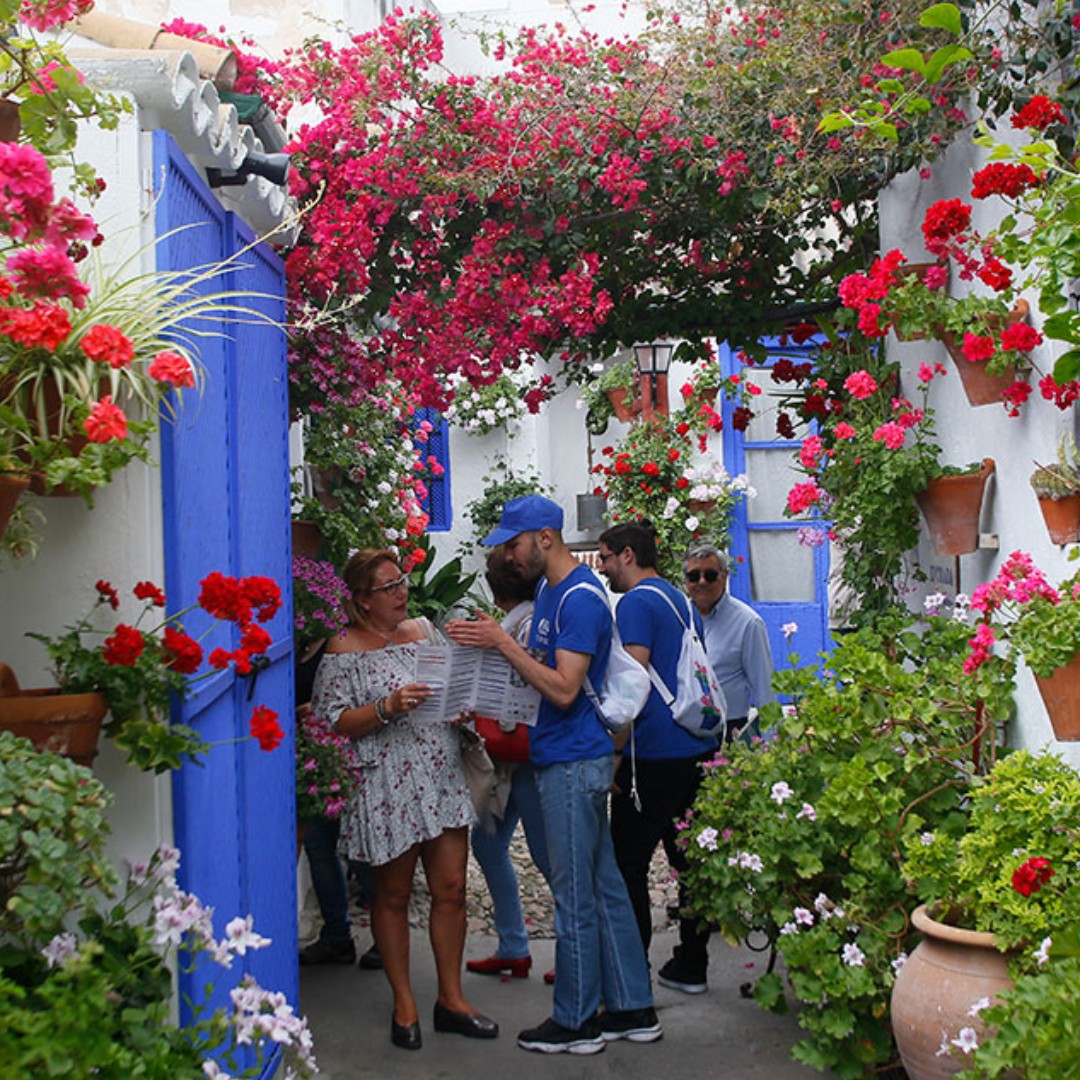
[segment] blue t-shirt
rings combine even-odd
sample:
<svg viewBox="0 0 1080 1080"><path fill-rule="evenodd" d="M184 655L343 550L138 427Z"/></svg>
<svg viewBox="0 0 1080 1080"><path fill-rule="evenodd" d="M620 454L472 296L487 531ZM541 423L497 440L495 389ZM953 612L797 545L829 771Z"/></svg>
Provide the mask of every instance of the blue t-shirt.
<svg viewBox="0 0 1080 1080"><path fill-rule="evenodd" d="M538 588L530 641L530 651L542 662L554 669L556 648L591 655L588 677L594 687L601 687L607 667L612 637L612 618L606 600L589 588L579 588L567 596L574 586L588 580L604 593L596 575L582 564L552 588L544 579ZM582 689L569 709L560 709L545 698L541 699L537 723L530 735L530 755L533 763L542 766L563 762L594 759L612 753L612 740ZM554 624L558 610L558 631Z"/></svg>
<svg viewBox="0 0 1080 1080"><path fill-rule="evenodd" d="M616 620L623 645L638 645L650 649L650 662L671 692L676 693L677 666L682 646L685 620L692 615L699 637L703 634L701 616L687 598L665 579L651 576L620 597L616 610ZM694 757L711 752L717 745L716 740L696 737L674 721L670 707L665 704L654 686L635 725L636 756L643 760L673 759ZM661 589L676 607L679 617L660 594Z"/></svg>

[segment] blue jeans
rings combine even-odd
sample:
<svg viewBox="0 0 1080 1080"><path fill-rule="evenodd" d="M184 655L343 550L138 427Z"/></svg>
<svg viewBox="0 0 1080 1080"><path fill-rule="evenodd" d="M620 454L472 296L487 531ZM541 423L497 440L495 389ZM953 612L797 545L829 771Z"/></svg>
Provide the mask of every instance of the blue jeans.
<svg viewBox="0 0 1080 1080"><path fill-rule="evenodd" d="M338 944L350 940L347 885L342 863L337 853L337 848L340 831L340 819L308 819L304 826L303 846L308 858L312 882L323 920L323 925L319 937L322 942Z"/></svg>
<svg viewBox="0 0 1080 1080"><path fill-rule="evenodd" d="M550 882L555 902L556 962L553 1019L565 1027L579 1029L597 1010L602 1001L611 1012L649 1008L653 1002L646 957L625 884L616 862L607 814L608 795L615 767L612 754L595 759L555 764L536 768L551 868Z"/></svg>
<svg viewBox="0 0 1080 1080"><path fill-rule="evenodd" d="M510 843L518 821L522 822L530 855L546 881L550 878L545 831L533 766L524 762L515 766L510 779L510 792L503 819L492 818L494 830L489 832L483 823L472 829L472 850L483 873L493 902L495 931L498 937L497 957L507 959L519 959L529 956L529 940L522 912L518 879L509 855Z"/></svg>

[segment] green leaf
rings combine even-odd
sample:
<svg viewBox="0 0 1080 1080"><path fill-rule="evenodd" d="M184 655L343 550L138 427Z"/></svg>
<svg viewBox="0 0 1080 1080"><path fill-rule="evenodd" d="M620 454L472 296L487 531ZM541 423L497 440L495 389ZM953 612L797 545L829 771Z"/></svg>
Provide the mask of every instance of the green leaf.
<svg viewBox="0 0 1080 1080"><path fill-rule="evenodd" d="M926 28L936 28L945 30L957 37L962 36L962 24L960 10L952 3L940 3L932 6L922 13L919 20L920 25Z"/></svg>
<svg viewBox="0 0 1080 1080"><path fill-rule="evenodd" d="M937 83L947 68L954 64L971 59L973 55L967 48L955 45L949 45L938 49L932 54L926 69L926 77L928 82Z"/></svg>
<svg viewBox="0 0 1080 1080"><path fill-rule="evenodd" d="M1080 377L1080 349L1072 349L1057 359L1053 371L1053 376L1056 382L1063 384Z"/></svg>
<svg viewBox="0 0 1080 1080"><path fill-rule="evenodd" d="M881 59L881 63L890 67L895 67L916 72L921 75L926 76L926 66L923 56L917 49L905 48L885 54Z"/></svg>
<svg viewBox="0 0 1080 1080"><path fill-rule="evenodd" d="M854 126L854 121L844 113L838 112L824 115L818 125L817 132L829 132L841 130Z"/></svg>

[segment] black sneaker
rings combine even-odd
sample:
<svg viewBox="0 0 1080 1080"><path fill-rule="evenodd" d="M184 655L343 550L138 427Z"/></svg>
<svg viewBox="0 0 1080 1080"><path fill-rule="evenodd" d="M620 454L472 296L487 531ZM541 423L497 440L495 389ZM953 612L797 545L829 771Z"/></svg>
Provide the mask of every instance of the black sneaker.
<svg viewBox="0 0 1080 1080"><path fill-rule="evenodd" d="M382 970L384 966L382 958L377 945L373 944L369 949L360 956L359 961L359 967L364 970Z"/></svg>
<svg viewBox="0 0 1080 1080"><path fill-rule="evenodd" d="M518 1045L524 1049L544 1053L568 1053L582 1055L594 1054L603 1051L606 1045L597 1017L592 1017L578 1029L567 1028L549 1018L536 1028L522 1031L517 1038Z"/></svg>
<svg viewBox="0 0 1080 1080"><path fill-rule="evenodd" d="M323 964L333 964L350 965L356 962L356 951L354 942L350 939L342 942L326 942L319 939L299 951L299 961L302 966L309 966Z"/></svg>
<svg viewBox="0 0 1080 1080"><path fill-rule="evenodd" d="M650 1006L642 1009L619 1011L607 1011L599 1015L599 1023L603 1039L607 1041L626 1039L632 1042L647 1043L662 1039L663 1031L654 1008Z"/></svg>
<svg viewBox="0 0 1080 1080"><path fill-rule="evenodd" d="M681 991L688 994L698 994L706 992L707 986L705 969L688 963L683 959L680 947L676 947L673 957L661 967L657 975L658 982L663 986Z"/></svg>

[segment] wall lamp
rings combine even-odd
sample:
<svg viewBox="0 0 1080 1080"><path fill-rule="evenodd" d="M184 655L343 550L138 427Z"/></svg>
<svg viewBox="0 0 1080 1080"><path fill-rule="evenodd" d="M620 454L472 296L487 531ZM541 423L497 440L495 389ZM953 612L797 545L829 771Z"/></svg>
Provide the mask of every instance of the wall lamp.
<svg viewBox="0 0 1080 1080"><path fill-rule="evenodd" d="M255 175L260 176L279 186L287 183L290 166L290 155L283 153L266 154L250 149L235 171L227 171L209 167L205 169L208 183L211 188L227 186L239 186L245 184L250 176Z"/></svg>
<svg viewBox="0 0 1080 1080"><path fill-rule="evenodd" d="M642 420L651 421L656 413L665 416L669 414L667 375L671 363L674 346L671 342L657 341L645 344L635 344L633 348L641 380L642 398Z"/></svg>

